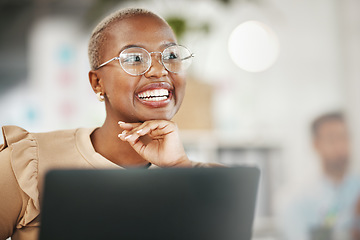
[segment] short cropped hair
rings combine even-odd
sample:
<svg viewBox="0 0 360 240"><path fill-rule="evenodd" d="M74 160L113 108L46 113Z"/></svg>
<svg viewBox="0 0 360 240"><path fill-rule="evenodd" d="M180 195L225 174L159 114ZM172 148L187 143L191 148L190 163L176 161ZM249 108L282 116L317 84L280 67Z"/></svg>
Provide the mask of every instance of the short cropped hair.
<svg viewBox="0 0 360 240"><path fill-rule="evenodd" d="M331 112L322 115L316 118L312 123L311 128L312 136L315 137L317 136L319 129L324 123L335 121L342 122L346 123L345 122L345 118L342 112Z"/></svg>
<svg viewBox="0 0 360 240"><path fill-rule="evenodd" d="M88 55L91 69L96 70L100 64L101 54L101 49L106 39L106 30L110 28L114 24L122 20L130 17L142 15L151 16L157 18L161 20L168 25L166 21L162 18L156 14L148 10L140 8L124 8L126 9L121 9L111 14L103 19L94 29L92 33L89 41L88 50Z"/></svg>

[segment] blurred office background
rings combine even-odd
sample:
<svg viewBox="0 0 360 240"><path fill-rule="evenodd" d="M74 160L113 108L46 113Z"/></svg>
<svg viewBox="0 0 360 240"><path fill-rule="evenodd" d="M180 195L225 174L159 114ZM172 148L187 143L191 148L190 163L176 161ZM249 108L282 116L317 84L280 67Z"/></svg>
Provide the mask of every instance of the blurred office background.
<svg viewBox="0 0 360 240"><path fill-rule="evenodd" d="M188 76L187 94L182 108L175 119L180 127L184 143L190 157L198 161L216 161L229 165L254 164L263 169L253 239L278 239L277 230L274 223L274 208L276 204L276 194L288 185L300 183L319 171L319 162L311 144L310 123L317 116L328 111L343 110L347 115L350 121L353 147L351 172L359 173L360 167L360 131L359 91L360 87L360 13L360 2L355 0L144 0L131 1L101 0L1 0L0 5L0 125L18 125L30 131L46 131L67 128L100 126L105 116L103 103L98 102L88 82L87 74L89 70L87 55L87 44L92 29L103 16L122 7L145 7L163 16L175 28L180 43L189 47L196 55Z"/></svg>

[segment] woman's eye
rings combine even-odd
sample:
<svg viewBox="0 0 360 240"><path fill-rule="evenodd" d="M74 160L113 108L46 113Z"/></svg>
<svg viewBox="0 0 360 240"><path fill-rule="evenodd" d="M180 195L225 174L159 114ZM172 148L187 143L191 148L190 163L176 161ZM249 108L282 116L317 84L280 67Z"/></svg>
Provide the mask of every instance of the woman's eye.
<svg viewBox="0 0 360 240"><path fill-rule="evenodd" d="M131 55L127 56L124 60L124 62L129 63L141 63L143 59L140 55Z"/></svg>
<svg viewBox="0 0 360 240"><path fill-rule="evenodd" d="M166 60L173 60L178 58L178 55L176 53L173 52L168 54L164 57Z"/></svg>

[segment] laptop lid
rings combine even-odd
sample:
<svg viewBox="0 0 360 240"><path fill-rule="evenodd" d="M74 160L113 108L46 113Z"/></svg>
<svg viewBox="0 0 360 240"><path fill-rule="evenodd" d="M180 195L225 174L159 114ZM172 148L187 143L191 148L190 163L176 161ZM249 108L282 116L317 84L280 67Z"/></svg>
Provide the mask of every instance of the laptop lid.
<svg viewBox="0 0 360 240"><path fill-rule="evenodd" d="M167 240L185 239L190 240L200 239L209 240L250 240L259 178L259 170L254 167L236 167L230 168L153 169L111 170L56 170L49 172L46 176L41 218L40 240L75 239L121 239L142 240L146 239Z"/></svg>

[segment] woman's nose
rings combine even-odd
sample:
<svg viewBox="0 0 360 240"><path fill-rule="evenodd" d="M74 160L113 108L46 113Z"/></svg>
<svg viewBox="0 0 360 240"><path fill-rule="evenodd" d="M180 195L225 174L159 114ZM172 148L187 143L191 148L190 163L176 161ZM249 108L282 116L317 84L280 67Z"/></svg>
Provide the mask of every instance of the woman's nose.
<svg viewBox="0 0 360 240"><path fill-rule="evenodd" d="M169 74L167 70L162 63L161 57L162 57L161 53L159 52L160 53L155 52L157 53L151 53L151 65L149 69L144 75L149 78L153 77L154 78L160 78Z"/></svg>

